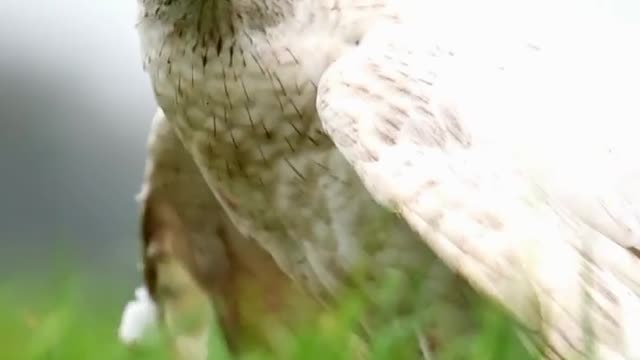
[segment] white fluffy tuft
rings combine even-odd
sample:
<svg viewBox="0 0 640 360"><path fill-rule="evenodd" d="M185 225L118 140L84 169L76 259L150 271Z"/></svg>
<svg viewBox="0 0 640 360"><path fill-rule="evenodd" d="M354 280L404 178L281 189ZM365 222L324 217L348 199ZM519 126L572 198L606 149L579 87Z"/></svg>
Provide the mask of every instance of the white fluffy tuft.
<svg viewBox="0 0 640 360"><path fill-rule="evenodd" d="M155 304L148 294L146 287L140 287L135 290L135 299L129 302L125 307L118 332L119 337L122 342L128 345L135 343L141 340L147 331L156 324L157 318L157 310Z"/></svg>

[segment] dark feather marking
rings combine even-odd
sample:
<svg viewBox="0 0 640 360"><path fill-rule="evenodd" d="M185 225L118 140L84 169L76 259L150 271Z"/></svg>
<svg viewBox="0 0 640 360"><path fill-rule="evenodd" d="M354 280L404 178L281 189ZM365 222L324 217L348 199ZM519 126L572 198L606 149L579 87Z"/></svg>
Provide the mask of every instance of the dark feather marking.
<svg viewBox="0 0 640 360"><path fill-rule="evenodd" d="M167 38L164 38L161 44L160 49L158 53L158 58L162 58L165 47L170 37L165 37Z"/></svg>
<svg viewBox="0 0 640 360"><path fill-rule="evenodd" d="M377 131L378 135L383 142L388 145L393 145L396 143L395 139L392 135L385 131L381 131L380 129L376 129L379 131Z"/></svg>
<svg viewBox="0 0 640 360"><path fill-rule="evenodd" d="M252 117L249 105L247 104L245 104L245 110L248 116L248 118L253 132L254 131L255 133L255 124Z"/></svg>
<svg viewBox="0 0 640 360"><path fill-rule="evenodd" d="M294 99L289 99L290 101L290 103L296 112L299 118L304 118L304 117L302 113L297 106L293 100Z"/></svg>
<svg viewBox="0 0 640 360"><path fill-rule="evenodd" d="M300 173L290 161L287 157L283 157L285 161L288 165L301 180L304 181L306 180L304 176Z"/></svg>
<svg viewBox="0 0 640 360"><path fill-rule="evenodd" d="M230 45L229 50L229 67L233 67L234 50L235 48L235 41Z"/></svg>
<svg viewBox="0 0 640 360"><path fill-rule="evenodd" d="M446 107L443 111L444 120L446 121L445 128L448 134L450 134L458 143L464 147L470 147L471 143L470 135L465 131L456 114L451 110Z"/></svg>
<svg viewBox="0 0 640 360"><path fill-rule="evenodd" d="M274 72L275 79L278 83L281 90L285 97L287 98L299 117L303 119L303 116L301 112L293 101L293 100L288 94L284 85L279 77Z"/></svg>
<svg viewBox="0 0 640 360"><path fill-rule="evenodd" d="M255 124L250 111L250 104L251 102L250 97L246 88L246 86L243 80L240 80L241 85L246 99L245 107L250 123L252 130L255 131Z"/></svg>
<svg viewBox="0 0 640 360"><path fill-rule="evenodd" d="M183 96L182 81L182 76L180 75L178 75L177 80L177 94L180 98L181 97Z"/></svg>
<svg viewBox="0 0 640 360"><path fill-rule="evenodd" d="M203 75L204 73L208 63L208 53L209 49L207 48L205 48L204 52L201 56L201 60L203 71Z"/></svg>
<svg viewBox="0 0 640 360"><path fill-rule="evenodd" d="M401 128L398 120L394 117L390 117L382 115L381 114L380 118L384 124L391 128L394 132L398 132ZM409 117L408 113L404 112L402 115L406 117Z"/></svg>
<svg viewBox="0 0 640 360"><path fill-rule="evenodd" d="M327 166L317 161L313 161L315 165L316 165L325 171L325 175L327 175L332 178L336 181L341 183L343 184L347 184L349 183L338 176L332 173L331 169Z"/></svg>
<svg viewBox="0 0 640 360"><path fill-rule="evenodd" d="M217 137L217 118L214 113L212 116L213 124L213 136L215 140Z"/></svg>
<svg viewBox="0 0 640 360"><path fill-rule="evenodd" d="M295 103L292 98L288 95L285 87L278 75L275 72L273 75L279 86L282 93L296 112L299 118L302 120L303 116L301 112L295 104ZM293 122L285 117L285 118L289 124L299 136L303 135L301 131L297 128ZM284 113L284 107L282 103L281 102L281 106Z"/></svg>
<svg viewBox="0 0 640 360"><path fill-rule="evenodd" d="M395 83L396 79L386 74L382 73L376 73L377 77L382 80L389 83Z"/></svg>
<svg viewBox="0 0 640 360"><path fill-rule="evenodd" d="M264 163L265 163L266 165L267 161L266 157L262 149L262 145L260 144L258 144L258 150Z"/></svg>
<svg viewBox="0 0 640 360"><path fill-rule="evenodd" d="M409 117L409 113L407 112L405 108L400 107L392 103L388 103L390 104L388 105L390 109L391 110L396 113L399 114L404 117Z"/></svg>
<svg viewBox="0 0 640 360"><path fill-rule="evenodd" d="M271 139L272 137L272 136L271 132L267 129L265 124L264 121L262 121L260 122L264 131L265 136L267 139Z"/></svg>
<svg viewBox="0 0 640 360"><path fill-rule="evenodd" d="M191 86L194 87L195 85L195 66L192 65L191 68Z"/></svg>
<svg viewBox="0 0 640 360"><path fill-rule="evenodd" d="M429 86L433 86L433 82L423 79L417 79L417 81Z"/></svg>
<svg viewBox="0 0 640 360"><path fill-rule="evenodd" d="M300 65L300 63L296 56L295 56L291 50L287 47L286 50L289 53L293 60L296 65ZM302 93L302 88L298 81L295 81L296 91L298 95L301 95Z"/></svg>
<svg viewBox="0 0 640 360"><path fill-rule="evenodd" d="M246 67L247 65L244 49L241 47L239 47L239 52L243 67Z"/></svg>
<svg viewBox="0 0 640 360"><path fill-rule="evenodd" d="M424 115L425 115L430 118L433 118L434 116L434 114L429 110L425 107L421 105L417 106L416 105L415 109L420 112Z"/></svg>
<svg viewBox="0 0 640 360"><path fill-rule="evenodd" d="M226 71L224 67L222 67L223 86L224 88L225 95L229 104L231 104L230 94L229 93L228 86L226 78Z"/></svg>
<svg viewBox="0 0 640 360"><path fill-rule="evenodd" d="M245 170L243 166L241 161L238 159L236 159L236 163L241 174L243 176L248 179L249 178L248 174Z"/></svg>
<svg viewBox="0 0 640 360"><path fill-rule="evenodd" d="M216 50L217 56L220 56L222 50L223 40L221 36L218 36L218 39L216 45Z"/></svg>
<svg viewBox="0 0 640 360"><path fill-rule="evenodd" d="M284 136L286 137L284 138L290 149L292 153L295 153L295 150L293 146L288 138L288 137Z"/></svg>
<svg viewBox="0 0 640 360"><path fill-rule="evenodd" d="M293 59L295 64L298 65L300 64L298 60L294 55L291 50L290 50L287 46L286 51L289 53Z"/></svg>
<svg viewBox="0 0 640 360"><path fill-rule="evenodd" d="M266 71L265 70L257 57L253 52L249 52L250 54L250 55L258 67L260 71L263 76L268 76Z"/></svg>
<svg viewBox="0 0 640 360"><path fill-rule="evenodd" d="M228 128L229 122L227 108L226 106L224 107L223 108L223 114L225 126Z"/></svg>
<svg viewBox="0 0 640 360"><path fill-rule="evenodd" d="M307 138L313 145L318 146L319 146L319 144L314 138L309 135L307 135Z"/></svg>
<svg viewBox="0 0 640 360"><path fill-rule="evenodd" d="M247 31L243 29L243 34L249 41L252 46L254 44L254 40L253 39Z"/></svg>
<svg viewBox="0 0 640 360"><path fill-rule="evenodd" d="M267 44L269 49L272 49L271 53L275 59L279 66L282 66L283 64L280 60L276 53L273 50L275 48L271 43L269 37L266 37L265 35L264 40Z"/></svg>
<svg viewBox="0 0 640 360"><path fill-rule="evenodd" d="M237 142L233 133L233 128L232 128L228 130L228 134L229 133L233 144L235 149L237 150L239 147Z"/></svg>
<svg viewBox="0 0 640 360"><path fill-rule="evenodd" d="M232 20L232 22L230 22L230 28L229 28L231 35L232 38L235 38L236 34L235 24Z"/></svg>

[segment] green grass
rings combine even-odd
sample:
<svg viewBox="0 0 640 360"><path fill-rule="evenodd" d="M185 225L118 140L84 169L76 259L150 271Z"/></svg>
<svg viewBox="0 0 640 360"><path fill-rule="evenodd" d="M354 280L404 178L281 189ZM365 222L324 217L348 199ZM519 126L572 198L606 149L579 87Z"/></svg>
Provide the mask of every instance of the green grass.
<svg viewBox="0 0 640 360"><path fill-rule="evenodd" d="M126 348L118 342L116 335L122 309L129 297L124 297L124 291L110 292L105 290L95 291L96 286L89 286L79 281L64 281L60 284L47 286L47 290L29 291L25 285L20 286L5 284L0 286L0 360L79 360L124 359L137 360L152 359L157 360L170 358L165 341L159 331L149 336L135 349ZM269 349L257 347L238 355L235 359L250 360L285 360L289 359L322 360L328 359L343 360L351 359L348 333L357 327L361 309L359 300L355 297L343 301L344 305L335 310L317 317L318 319L293 332L278 333L277 340ZM524 360L533 358L525 349L518 339L513 322L490 304L483 304L477 314L481 329L479 334L462 342L445 344L445 359L507 359ZM413 329L414 319L401 319L383 327L371 335L370 360L413 359L415 340ZM211 341L215 359L233 359L225 349L219 333L214 332Z"/></svg>

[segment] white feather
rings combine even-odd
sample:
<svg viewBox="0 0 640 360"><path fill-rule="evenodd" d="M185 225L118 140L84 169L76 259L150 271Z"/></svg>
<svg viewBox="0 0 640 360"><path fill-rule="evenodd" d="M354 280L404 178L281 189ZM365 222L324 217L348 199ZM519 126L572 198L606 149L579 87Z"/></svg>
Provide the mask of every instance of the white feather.
<svg viewBox="0 0 640 360"><path fill-rule="evenodd" d="M155 304L148 294L146 287L138 287L135 292L135 299L126 304L122 317L118 333L120 340L127 345L139 342L151 328L155 326L157 322L157 310Z"/></svg>

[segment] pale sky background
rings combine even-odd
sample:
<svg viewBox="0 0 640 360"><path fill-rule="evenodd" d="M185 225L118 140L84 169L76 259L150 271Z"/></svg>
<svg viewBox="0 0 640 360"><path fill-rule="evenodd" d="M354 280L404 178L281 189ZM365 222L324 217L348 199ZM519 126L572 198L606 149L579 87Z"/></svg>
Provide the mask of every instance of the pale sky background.
<svg viewBox="0 0 640 360"><path fill-rule="evenodd" d="M108 271L128 284L137 282L136 264L138 247L137 206L134 200L142 176L146 135L154 107L149 85L141 66L135 28L136 0L0 0L0 142L0 275L11 277L26 273L41 274L64 263L56 254L71 251L72 259L84 269L107 275ZM582 12L588 16L600 16L611 24L628 24L626 36L640 45L640 0L541 0L553 9ZM517 1L509 1L510 7L518 8ZM564 26L561 16L554 26ZM465 8L455 7L461 15ZM528 20L537 21L533 14ZM546 27L551 34L556 30Z"/></svg>
<svg viewBox="0 0 640 360"><path fill-rule="evenodd" d="M28 272L38 273L66 265L56 254L67 254L84 269L107 275L103 270L114 271L113 275L137 280L136 266L138 246L137 206L134 200L142 174L146 133L154 108L150 87L142 69L135 30L136 0L0 0L0 184L0 278Z"/></svg>

